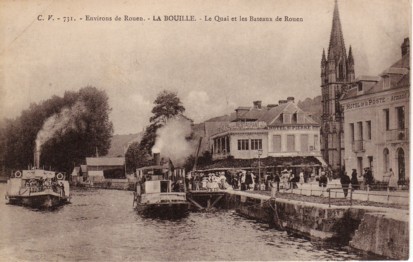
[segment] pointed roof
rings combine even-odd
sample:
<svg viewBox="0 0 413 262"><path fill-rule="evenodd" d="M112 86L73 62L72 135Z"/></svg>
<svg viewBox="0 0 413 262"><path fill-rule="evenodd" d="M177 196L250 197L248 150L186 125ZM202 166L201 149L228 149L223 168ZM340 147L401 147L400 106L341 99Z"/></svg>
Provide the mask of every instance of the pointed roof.
<svg viewBox="0 0 413 262"><path fill-rule="evenodd" d="M321 62L321 66L324 66L326 61L325 51L323 47L322 59Z"/></svg>
<svg viewBox="0 0 413 262"><path fill-rule="evenodd" d="M341 58L346 59L346 51L344 42L344 38L342 32L338 6L337 0L335 0L334 12L333 15L332 28L330 38L328 53L328 60L338 60Z"/></svg>
<svg viewBox="0 0 413 262"><path fill-rule="evenodd" d="M349 48L348 62L350 63L354 63L354 61L352 53L352 49L351 44Z"/></svg>

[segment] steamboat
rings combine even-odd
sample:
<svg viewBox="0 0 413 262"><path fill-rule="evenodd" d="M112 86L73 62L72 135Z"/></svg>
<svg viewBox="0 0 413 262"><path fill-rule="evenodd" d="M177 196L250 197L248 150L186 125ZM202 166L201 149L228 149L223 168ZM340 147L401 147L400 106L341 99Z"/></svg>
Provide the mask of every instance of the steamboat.
<svg viewBox="0 0 413 262"><path fill-rule="evenodd" d="M144 216L169 217L182 217L188 214L190 204L187 200L184 180L185 178L185 173L183 169L173 169L160 165L155 165L137 169L136 171L137 181L134 193L134 201L133 201L135 209Z"/></svg>
<svg viewBox="0 0 413 262"><path fill-rule="evenodd" d="M33 169L16 171L7 182L5 199L11 204L27 206L34 208L52 208L67 203L70 199L70 192L69 183L65 178L65 174L33 167ZM39 154L35 154L35 162L39 167Z"/></svg>
<svg viewBox="0 0 413 262"><path fill-rule="evenodd" d="M27 206L35 208L49 208L64 204L69 201L70 195L69 183L65 179L65 175L62 173L57 173L52 171L48 171L40 169L35 169L31 170L16 171L13 176L7 182L6 198L10 204L14 204Z"/></svg>

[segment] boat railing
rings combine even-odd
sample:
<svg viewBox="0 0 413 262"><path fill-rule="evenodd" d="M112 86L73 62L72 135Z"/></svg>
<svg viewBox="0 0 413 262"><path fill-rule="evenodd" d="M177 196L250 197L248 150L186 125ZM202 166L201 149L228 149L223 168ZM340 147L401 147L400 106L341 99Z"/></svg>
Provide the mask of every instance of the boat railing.
<svg viewBox="0 0 413 262"><path fill-rule="evenodd" d="M171 202L182 201L186 201L186 193L182 192L172 192L170 193L149 193L142 195L142 201L143 203L148 202Z"/></svg>

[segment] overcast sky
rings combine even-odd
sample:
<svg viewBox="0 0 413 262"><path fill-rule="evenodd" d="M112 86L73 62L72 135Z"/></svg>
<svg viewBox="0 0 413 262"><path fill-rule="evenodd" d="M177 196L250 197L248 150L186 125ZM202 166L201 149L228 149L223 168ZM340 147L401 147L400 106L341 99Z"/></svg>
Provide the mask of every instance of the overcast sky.
<svg viewBox="0 0 413 262"><path fill-rule="evenodd" d="M43 1L4 0L0 2L0 118L17 116L32 103L38 103L55 95L63 95L65 90L75 91L87 85L95 86L107 92L112 110L110 117L114 124L116 134L136 133L141 131L148 122L156 95L163 89L176 91L186 107L186 115L198 122L233 111L235 107L251 105L253 100L262 100L264 105L292 96L299 100L320 95L320 63L323 47L327 52L331 28L334 0L206 1L173 1L167 0L147 1ZM356 75L377 75L400 58L400 45L405 37L410 37L411 25L411 8L409 0L338 0L341 21L346 47L352 46L355 63ZM204 22L204 15L227 17L251 16L260 17L302 17L304 22ZM152 17L166 15L194 15L197 22L154 22ZM122 16L122 21L101 22L84 21L86 16ZM145 22L123 22L123 15L145 17ZM38 15L60 17L60 21L38 21ZM64 16L73 16L77 21L66 23L62 21Z"/></svg>

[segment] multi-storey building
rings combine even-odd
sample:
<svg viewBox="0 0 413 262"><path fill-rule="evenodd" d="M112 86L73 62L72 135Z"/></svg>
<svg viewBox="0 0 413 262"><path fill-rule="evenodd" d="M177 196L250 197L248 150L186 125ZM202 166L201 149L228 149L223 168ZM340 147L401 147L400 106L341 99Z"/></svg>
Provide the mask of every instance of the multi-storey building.
<svg viewBox="0 0 413 262"><path fill-rule="evenodd" d="M236 112L234 119L221 129L215 134L210 137L211 141L213 156L214 160L221 159L231 156L237 159L251 159L258 158L258 155L263 158L270 157L282 157L313 156L321 159L320 146L319 142L320 136L320 128L318 123L316 122L294 103L294 98L290 97L286 100L280 100L278 105L269 105L266 107L261 107L261 101L254 101L254 107L240 107L235 110Z"/></svg>
<svg viewBox="0 0 413 262"><path fill-rule="evenodd" d="M343 114L338 100L345 90L348 84L353 82L355 77L354 66L354 61L350 45L348 56L347 55L341 25L337 0L335 2L331 31L327 58L323 49L321 64L321 81L322 103L321 147L321 153L330 166L335 169L343 165L344 148L343 137Z"/></svg>
<svg viewBox="0 0 413 262"><path fill-rule="evenodd" d="M370 167L373 171L374 179L383 180L385 175L392 169L402 184L409 176L409 108L410 80L410 63L409 40L407 37L401 46L402 52L402 58L386 70L378 77L359 77L349 90L342 96L341 103L344 109L345 159L346 170L356 169L360 175L365 167Z"/></svg>

